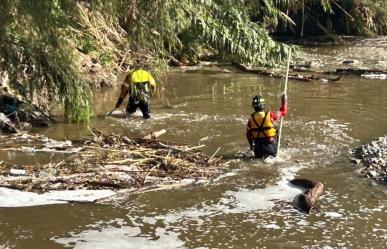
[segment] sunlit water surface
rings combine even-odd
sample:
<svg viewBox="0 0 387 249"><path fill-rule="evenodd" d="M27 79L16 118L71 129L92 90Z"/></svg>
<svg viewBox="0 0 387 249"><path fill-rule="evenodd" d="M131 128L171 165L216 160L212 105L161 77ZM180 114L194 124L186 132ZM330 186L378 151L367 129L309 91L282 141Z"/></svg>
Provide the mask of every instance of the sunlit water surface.
<svg viewBox="0 0 387 249"><path fill-rule="evenodd" d="M309 82L290 82L289 99L289 114L284 121L282 146L279 160L273 163L250 160L241 161L230 173L208 185L179 190L152 192L131 197L124 201L108 204L75 204L40 206L24 208L0 208L0 249L17 248L179 248L385 248L387 241L386 187L372 184L357 177L349 160L348 150L387 131L387 81L345 77L338 82L332 83ZM175 109L168 107L155 98L152 104L152 119L144 120L138 116L126 119L117 117L105 118L105 114L114 106L119 89L112 89L95 95L95 111L98 117L88 126L134 137L165 128L168 132L160 138L165 140L191 144L206 144L205 153L212 154L221 146L219 154L229 158L239 151L246 152L248 148L245 136L245 125L252 110L250 105L253 95L262 93L267 101L269 109L276 110L279 106L279 97L284 84L280 81L236 72L225 74L207 74L172 71L169 78L166 96ZM320 199L321 213L306 215L293 208L292 200L301 190L290 187L287 180L302 177L322 181L327 189ZM45 130L36 131L57 139L77 139L90 133L86 125L58 124ZM52 160L61 160L62 156L42 154L31 155L1 152L0 156L6 160L22 163L43 163Z"/></svg>

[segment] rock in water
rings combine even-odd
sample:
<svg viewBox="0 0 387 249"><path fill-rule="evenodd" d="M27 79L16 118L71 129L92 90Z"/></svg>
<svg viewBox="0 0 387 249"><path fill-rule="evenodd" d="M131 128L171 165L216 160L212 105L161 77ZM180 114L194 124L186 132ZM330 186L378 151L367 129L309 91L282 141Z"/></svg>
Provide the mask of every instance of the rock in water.
<svg viewBox="0 0 387 249"><path fill-rule="evenodd" d="M385 136L379 137L373 140L367 144L365 144L353 150L352 153L357 160L361 160L365 167L362 171L362 177L368 177L380 181L387 181L387 133ZM354 162L354 160L351 161Z"/></svg>

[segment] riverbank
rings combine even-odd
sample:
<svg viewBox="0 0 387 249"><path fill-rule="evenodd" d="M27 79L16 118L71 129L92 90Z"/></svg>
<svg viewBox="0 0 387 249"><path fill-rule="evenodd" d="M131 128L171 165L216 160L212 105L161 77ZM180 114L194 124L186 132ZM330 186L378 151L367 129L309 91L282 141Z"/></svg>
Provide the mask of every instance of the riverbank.
<svg viewBox="0 0 387 249"><path fill-rule="evenodd" d="M387 183L387 134L377 138L368 143L361 146L357 148L353 151L354 159L352 159L355 164L360 165L359 173L364 177L370 178L379 181Z"/></svg>

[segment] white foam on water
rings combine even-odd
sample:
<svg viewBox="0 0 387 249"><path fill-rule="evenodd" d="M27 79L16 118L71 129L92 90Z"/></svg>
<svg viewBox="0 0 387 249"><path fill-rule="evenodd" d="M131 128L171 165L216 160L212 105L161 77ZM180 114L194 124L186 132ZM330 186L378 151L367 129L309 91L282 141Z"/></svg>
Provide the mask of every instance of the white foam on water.
<svg viewBox="0 0 387 249"><path fill-rule="evenodd" d="M229 214L243 213L269 209L275 206L276 201L292 201L294 197L302 192L302 190L289 184L288 179L293 179L296 174L300 169L300 167L293 166L295 167L282 168L280 169L281 173L281 178L276 184L263 189L257 189L251 190L242 188L237 191L226 191L221 199L216 204L210 205L203 203L200 205L196 206L177 212L171 212L165 215L156 216L155 218L167 224L171 224L176 223L182 220L194 220L200 223L204 220L200 217L206 217L213 216L224 213Z"/></svg>
<svg viewBox="0 0 387 249"><path fill-rule="evenodd" d="M335 212L326 212L323 214L327 217L336 218L341 218L343 215L339 213Z"/></svg>
<svg viewBox="0 0 387 249"><path fill-rule="evenodd" d="M178 238L178 234L172 231L168 231L164 228L156 228L155 234L158 239L156 240L148 236L141 236L141 232L140 228L136 227L123 226L119 228L111 227L104 228L100 230L94 230L84 231L70 238L64 238L52 239L56 242L67 246L71 246L75 249L107 249L105 248L114 249L139 249L137 248L146 249L163 249L184 248L185 243Z"/></svg>
<svg viewBox="0 0 387 249"><path fill-rule="evenodd" d="M291 158L292 154L295 152L290 149L282 149L282 146L281 149L278 153L276 157L270 156L264 159L263 163L270 165L283 163L289 161Z"/></svg>
<svg viewBox="0 0 387 249"><path fill-rule="evenodd" d="M224 178L235 176L237 173L238 172L234 171L232 172L228 172L224 174L222 174L217 177L212 181L215 182L216 182Z"/></svg>
<svg viewBox="0 0 387 249"><path fill-rule="evenodd" d="M128 214L128 218L132 221L133 227L124 226L120 228L112 227L104 228L99 231L91 230L84 231L69 238L54 239L55 242L71 246L75 245L76 249L120 248L183 248L185 243L178 238L181 229L185 229L178 223L189 221L194 221L197 226L204 226L205 222L215 216L225 214L233 214L251 212L269 209L275 206L276 201L291 201L295 195L299 194L302 190L293 187L288 183L288 179L292 179L300 169L302 167L297 166L280 168L280 179L273 185L263 189L258 189L252 190L243 188L237 191L226 191L216 204L210 204L204 202L182 210L171 210L167 214L151 216L133 217L132 214ZM145 224L154 225L157 223L162 223L164 228L156 228L155 232L157 239L150 237L141 237L139 228ZM264 228L271 229L279 229L279 226L275 224L267 224ZM172 232L166 230L174 230Z"/></svg>
<svg viewBox="0 0 387 249"><path fill-rule="evenodd" d="M301 167L291 167L287 168L281 168L281 178L276 184L263 189L257 189L253 190L247 189L241 189L238 191L228 191L224 194L230 198L235 198L235 207L227 211L230 213L237 213L250 212L258 210L264 210L269 209L275 206L275 201L292 201L296 195L302 193L302 190L291 185L290 185L288 180L294 178L294 177Z"/></svg>
<svg viewBox="0 0 387 249"><path fill-rule="evenodd" d="M261 226L263 227L261 228L272 229L276 230L281 229L278 225L274 224L268 224L263 226Z"/></svg>
<svg viewBox="0 0 387 249"><path fill-rule="evenodd" d="M113 111L110 115L115 116L121 116L126 117L124 116L131 117L129 116L136 117L142 117L142 112L140 110L136 110L135 112L130 114L130 115L127 114L125 109L121 109L123 110L117 110Z"/></svg>
<svg viewBox="0 0 387 249"><path fill-rule="evenodd" d="M108 190L78 190L56 191L51 191L46 193L40 194L29 192L11 189L5 188L0 188L0 207L21 207L43 205L58 204L62 204L67 203L72 201L85 202L94 202L95 200L112 196L116 194L114 191Z"/></svg>
<svg viewBox="0 0 387 249"><path fill-rule="evenodd" d="M150 217L146 216L142 218L143 222L148 224L155 225L157 223L157 219L153 217Z"/></svg>

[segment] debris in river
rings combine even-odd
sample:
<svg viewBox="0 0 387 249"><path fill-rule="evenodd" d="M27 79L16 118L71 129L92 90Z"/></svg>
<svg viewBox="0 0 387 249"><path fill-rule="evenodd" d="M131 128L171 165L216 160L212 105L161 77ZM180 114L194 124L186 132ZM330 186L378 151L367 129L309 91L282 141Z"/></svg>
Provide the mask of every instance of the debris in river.
<svg viewBox="0 0 387 249"><path fill-rule="evenodd" d="M348 74L362 76L360 75L375 74L387 74L387 70L383 69L375 68L339 68L334 72L337 74Z"/></svg>
<svg viewBox="0 0 387 249"><path fill-rule="evenodd" d="M19 130L5 114L0 112L0 130L5 133L15 133L19 131Z"/></svg>
<svg viewBox="0 0 387 249"><path fill-rule="evenodd" d="M288 78L294 80L311 82L309 81L318 81L326 83L327 82L333 82L338 81L341 79L341 75L340 75L336 77L325 77L317 75L317 71L316 74L308 75L304 75L296 73L297 74L290 74L289 73ZM245 72L262 75L264 75L276 78L285 78L286 76L285 74L281 73L276 73L272 71L265 70L259 69L252 69L242 64L239 64L235 63L234 66L239 69ZM294 69L294 71L299 71L299 69ZM309 68L308 71L310 71Z"/></svg>
<svg viewBox="0 0 387 249"><path fill-rule="evenodd" d="M50 115L39 108L35 105L29 104L20 97L11 94L4 90L0 90L0 130L4 133L16 133L28 128L32 126L37 127L47 126L54 122Z"/></svg>
<svg viewBox="0 0 387 249"><path fill-rule="evenodd" d="M45 192L53 190L98 189L107 189L114 190L125 189L154 188L161 183L164 188L169 185L178 186L183 179L207 180L220 174L227 168L232 161L225 161L214 155L210 157L197 150L203 146L188 147L159 141L154 139L145 139L141 138L135 139L113 134L106 134L93 128L92 136L81 141L79 147L81 151L60 162L33 166L16 166L4 162L0 164L0 187L4 187L34 192ZM13 175L9 173L11 169L25 172L25 175Z"/></svg>
<svg viewBox="0 0 387 249"><path fill-rule="evenodd" d="M348 64L346 65L351 64L359 64L359 61L358 60L348 59L349 60L345 60L341 63L344 64Z"/></svg>
<svg viewBox="0 0 387 249"><path fill-rule="evenodd" d="M22 175L26 175L26 171L25 170L17 169L12 169L14 168L10 169L9 174L11 175L18 176Z"/></svg>
<svg viewBox="0 0 387 249"><path fill-rule="evenodd" d="M361 146L353 150L352 153L355 158L352 159L353 163L355 159L360 159L362 163L362 167L364 167L360 169L360 174L364 177L370 178L381 181L387 182L387 134L377 138L368 143Z"/></svg>
<svg viewBox="0 0 387 249"><path fill-rule="evenodd" d="M80 151L83 147L74 147L71 141L57 141L41 135L31 135L22 131L21 133L13 134L11 138L5 139L0 136L0 141L2 146L0 147L0 151L18 151L32 153L41 152L64 153L75 153ZM25 146L21 146L19 143L21 142L25 143Z"/></svg>
<svg viewBox="0 0 387 249"><path fill-rule="evenodd" d="M366 78L373 79L379 79L383 80L387 79L387 74L378 74L373 73L369 74L362 74L361 76Z"/></svg>

